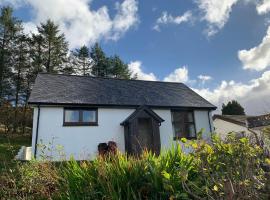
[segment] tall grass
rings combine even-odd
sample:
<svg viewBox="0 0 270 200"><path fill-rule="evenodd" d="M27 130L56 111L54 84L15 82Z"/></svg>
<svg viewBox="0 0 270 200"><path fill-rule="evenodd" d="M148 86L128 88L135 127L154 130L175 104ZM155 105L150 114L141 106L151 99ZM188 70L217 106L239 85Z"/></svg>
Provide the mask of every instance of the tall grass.
<svg viewBox="0 0 270 200"><path fill-rule="evenodd" d="M164 199L175 198L188 199L188 195L184 190L181 184L196 174L192 156L184 154L181 150L180 145L173 146L171 150L165 152L158 157L150 152L145 152L139 157L133 157L121 154L114 155L103 158L102 156L91 162L77 162L73 160L67 163L61 171L61 175L65 181L61 183L65 192L64 197L68 197L71 199L77 199L83 196L92 199L113 199L117 200L136 199L159 199Z"/></svg>

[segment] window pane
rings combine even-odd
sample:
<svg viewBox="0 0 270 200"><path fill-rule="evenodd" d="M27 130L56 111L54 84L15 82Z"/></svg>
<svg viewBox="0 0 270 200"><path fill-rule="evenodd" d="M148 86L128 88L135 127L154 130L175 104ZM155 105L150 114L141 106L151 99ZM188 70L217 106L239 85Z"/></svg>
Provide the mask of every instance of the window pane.
<svg viewBox="0 0 270 200"><path fill-rule="evenodd" d="M181 138L182 137L186 137L185 131L184 128L184 124L183 123L175 122L173 126L174 126L174 128L175 136Z"/></svg>
<svg viewBox="0 0 270 200"><path fill-rule="evenodd" d="M196 136L195 128L194 124L186 124L186 129L187 137L190 138L195 138Z"/></svg>
<svg viewBox="0 0 270 200"><path fill-rule="evenodd" d="M88 111L84 110L83 113L83 122L96 122L96 111Z"/></svg>
<svg viewBox="0 0 270 200"><path fill-rule="evenodd" d="M173 114L173 121L176 122L191 122L195 121L193 119L193 112L181 111L174 111Z"/></svg>
<svg viewBox="0 0 270 200"><path fill-rule="evenodd" d="M79 122L79 111L77 110L65 110L65 122Z"/></svg>
<svg viewBox="0 0 270 200"><path fill-rule="evenodd" d="M188 112L187 115L186 123L187 122L193 122L194 121L193 118L193 113L192 112Z"/></svg>
<svg viewBox="0 0 270 200"><path fill-rule="evenodd" d="M196 136L195 127L194 125L193 112L183 111L173 111L172 113L174 133L176 137L181 138L185 137L186 138L195 138Z"/></svg>
<svg viewBox="0 0 270 200"><path fill-rule="evenodd" d="M176 122L182 122L180 123L184 122L184 117L185 119L184 112L176 111L174 112L173 113L173 121Z"/></svg>

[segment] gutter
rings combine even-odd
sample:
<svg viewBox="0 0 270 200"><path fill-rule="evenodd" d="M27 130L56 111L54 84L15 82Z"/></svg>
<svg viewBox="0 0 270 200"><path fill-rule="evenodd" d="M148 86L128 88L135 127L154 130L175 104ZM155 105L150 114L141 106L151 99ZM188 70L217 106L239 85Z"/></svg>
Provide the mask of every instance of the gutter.
<svg viewBox="0 0 270 200"><path fill-rule="evenodd" d="M39 129L39 125L40 111L40 106L38 103L38 114L37 119L36 132L35 143L34 148L35 148L34 153L34 157L36 160L37 149L38 135Z"/></svg>
<svg viewBox="0 0 270 200"><path fill-rule="evenodd" d="M35 105L54 106L61 106L84 107L90 107L109 108L131 108L136 109L142 105L139 104L126 104L122 105L116 104L98 104L80 103L63 103L45 102L40 102L36 101L36 102L30 100L28 103L30 105ZM167 106L149 105L145 105L152 109L177 109L196 110L215 110L218 108L214 106L212 107L205 107L183 106Z"/></svg>

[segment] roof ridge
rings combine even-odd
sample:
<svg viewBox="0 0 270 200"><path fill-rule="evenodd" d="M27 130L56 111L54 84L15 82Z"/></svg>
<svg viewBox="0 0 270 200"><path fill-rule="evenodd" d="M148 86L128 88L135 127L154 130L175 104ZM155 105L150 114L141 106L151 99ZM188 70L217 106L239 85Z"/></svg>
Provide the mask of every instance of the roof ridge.
<svg viewBox="0 0 270 200"><path fill-rule="evenodd" d="M105 77L98 77L92 76L88 75L90 76L81 75L65 74L60 74L44 72L39 72L38 75L44 74L48 75L63 76L80 77L85 78L102 79L116 80L125 81L132 81L149 82L162 83L166 84L170 83L168 84L178 84L185 85L187 87L184 83L180 82L176 82L158 81L145 80L133 79L123 79L119 78Z"/></svg>

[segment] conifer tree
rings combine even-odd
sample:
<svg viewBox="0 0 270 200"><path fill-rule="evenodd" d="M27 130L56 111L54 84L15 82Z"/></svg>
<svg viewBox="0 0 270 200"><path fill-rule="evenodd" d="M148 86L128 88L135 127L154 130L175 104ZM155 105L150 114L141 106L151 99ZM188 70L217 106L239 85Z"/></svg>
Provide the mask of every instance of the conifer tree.
<svg viewBox="0 0 270 200"><path fill-rule="evenodd" d="M129 79L131 78L131 73L129 69L128 70L128 65L123 62L120 58L120 57L116 55L113 57L109 58L110 71L110 75L114 78Z"/></svg>
<svg viewBox="0 0 270 200"><path fill-rule="evenodd" d="M29 51L30 47L29 43L30 39L21 31L14 39L16 45L14 45L13 58L13 71L12 69L13 75L12 77L13 81L14 94L15 99L14 103L15 107L14 126L14 132L16 131L17 127L17 119L18 109L19 105L23 105L26 104L26 99L27 93L26 95L27 86L26 82L27 78L27 72L29 67L29 58L30 56Z"/></svg>
<svg viewBox="0 0 270 200"><path fill-rule="evenodd" d="M108 58L97 42L92 48L91 51L90 55L94 62L93 66L92 67L92 75L100 77L107 77L116 78L129 79L131 78L131 74L127 64L122 61L119 56L116 55Z"/></svg>
<svg viewBox="0 0 270 200"><path fill-rule="evenodd" d="M90 57L90 52L88 47L84 45L80 48L75 50L75 52L73 52L73 54L75 57L74 63L76 67L75 66L76 74L85 75L90 75L91 73L91 69L93 64L93 60Z"/></svg>
<svg viewBox="0 0 270 200"><path fill-rule="evenodd" d="M2 9L1 7L0 20L0 103L1 105L4 100L4 98L6 98L11 95L11 80L10 78L12 74L12 62L13 58L12 55L13 51L13 47L15 43L14 38L18 31L20 31L21 27L21 23L17 18L13 17L13 11L11 7L3 7Z"/></svg>
<svg viewBox="0 0 270 200"><path fill-rule="evenodd" d="M52 73L54 73L61 72L62 68L62 65L65 61L67 56L68 50L68 44L65 38L64 34L61 34L58 26L53 21L49 20L48 19L45 23L41 23L41 25L37 27L38 31L37 35L32 37L34 40L40 48L40 55L35 56L37 59L41 59L42 64L45 68L45 72Z"/></svg>
<svg viewBox="0 0 270 200"><path fill-rule="evenodd" d="M98 43L97 43L91 48L91 52L90 55L94 62L93 66L92 67L92 75L99 77L108 77L109 73L109 66L108 59L105 54L101 47L100 47Z"/></svg>

